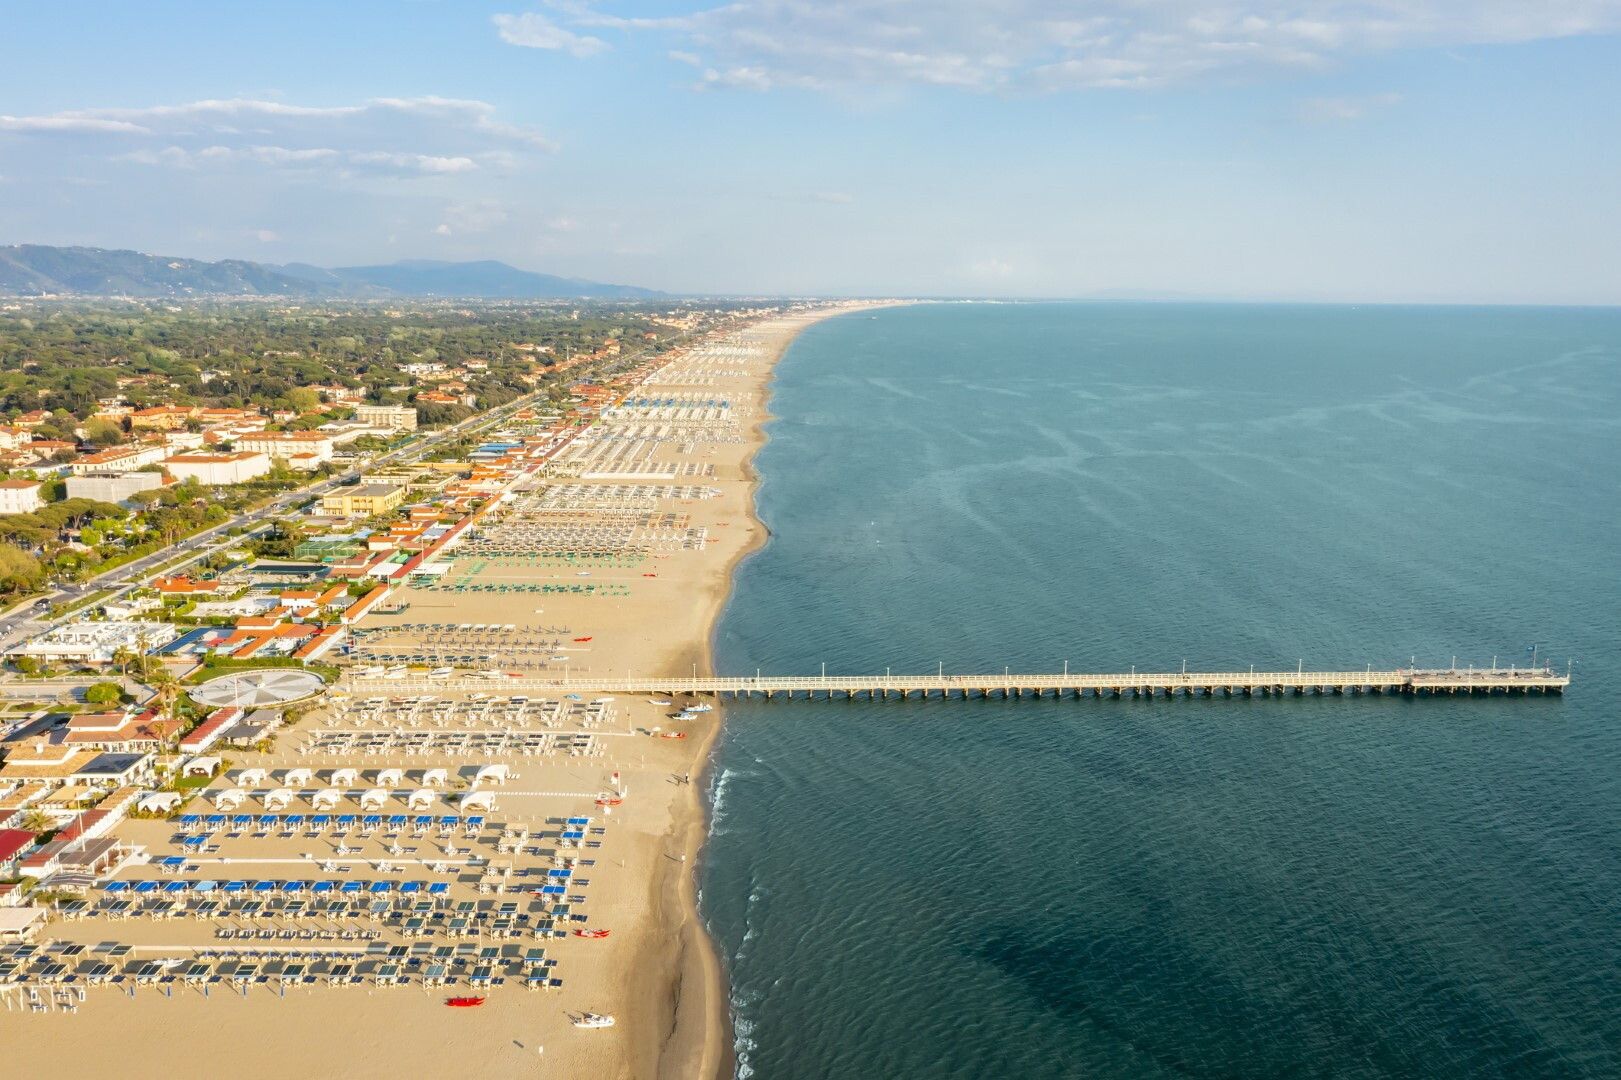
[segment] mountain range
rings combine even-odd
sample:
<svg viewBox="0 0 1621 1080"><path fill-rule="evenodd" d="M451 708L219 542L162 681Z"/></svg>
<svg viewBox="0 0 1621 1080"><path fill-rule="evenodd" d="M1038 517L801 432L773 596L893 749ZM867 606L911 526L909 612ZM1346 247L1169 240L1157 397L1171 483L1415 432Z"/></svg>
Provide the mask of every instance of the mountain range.
<svg viewBox="0 0 1621 1080"><path fill-rule="evenodd" d="M349 298L616 299L656 298L666 294L633 286L615 285L522 270L497 261L449 262L411 259L384 265L325 268L299 263L279 265L240 260L206 261L99 248L15 245L0 247L0 295L111 296L173 298L208 296L276 296L292 298Z"/></svg>

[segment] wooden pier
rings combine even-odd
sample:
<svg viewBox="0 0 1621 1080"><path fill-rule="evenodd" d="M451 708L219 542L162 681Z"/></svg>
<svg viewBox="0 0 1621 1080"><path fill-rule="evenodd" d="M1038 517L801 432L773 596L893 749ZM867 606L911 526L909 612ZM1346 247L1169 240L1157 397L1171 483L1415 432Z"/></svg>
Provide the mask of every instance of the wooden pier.
<svg viewBox="0 0 1621 1080"><path fill-rule="evenodd" d="M847 698L852 699L1078 697L1140 698L1388 694L1417 695L1562 694L1571 677L1542 667L1501 669L1412 669L1351 671L1118 673L1114 674L1021 674L837 676L669 677L644 678L589 676L499 678L409 676L402 678L345 678L342 685L350 694L390 696L472 690L503 693L580 694L624 693L667 696L680 695L743 698Z"/></svg>

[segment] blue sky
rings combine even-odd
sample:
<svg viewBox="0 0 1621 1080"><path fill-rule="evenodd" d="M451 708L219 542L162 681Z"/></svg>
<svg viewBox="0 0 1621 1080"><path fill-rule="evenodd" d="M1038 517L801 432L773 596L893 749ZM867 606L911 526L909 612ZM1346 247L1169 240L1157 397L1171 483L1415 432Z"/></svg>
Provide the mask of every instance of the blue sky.
<svg viewBox="0 0 1621 1080"><path fill-rule="evenodd" d="M87 244L201 257L348 264L408 258L498 258L528 268L686 292L1139 296L1621 304L1621 0L1273 0L742 0L715 6L666 0L546 0L536 3L90 3L0 5L0 242Z"/></svg>

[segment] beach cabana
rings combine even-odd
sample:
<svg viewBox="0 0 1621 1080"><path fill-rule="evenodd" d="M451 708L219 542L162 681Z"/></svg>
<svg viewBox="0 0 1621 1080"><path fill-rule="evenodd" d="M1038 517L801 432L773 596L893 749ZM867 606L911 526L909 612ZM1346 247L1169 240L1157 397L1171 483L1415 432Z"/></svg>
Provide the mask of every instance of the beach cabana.
<svg viewBox="0 0 1621 1080"><path fill-rule="evenodd" d="M285 810L291 805L293 798L293 792L288 788L282 787L270 791L264 796L263 803L265 809L272 812Z"/></svg>
<svg viewBox="0 0 1621 1080"><path fill-rule="evenodd" d="M329 780L332 787L352 787L357 785L359 781L359 771L351 767L344 767L332 771Z"/></svg>
<svg viewBox="0 0 1621 1080"><path fill-rule="evenodd" d="M246 793L238 788L228 788L213 794L212 798L215 806L224 811L233 811L239 808L246 797Z"/></svg>
<svg viewBox="0 0 1621 1080"><path fill-rule="evenodd" d="M410 794L407 799L407 805L410 810L416 811L427 810L432 806L437 797L437 792L430 788L420 788Z"/></svg>
<svg viewBox="0 0 1621 1080"><path fill-rule="evenodd" d="M146 813L169 814L181 805L183 798L179 793L171 792L156 792L141 797L136 805L139 811Z"/></svg>
<svg viewBox="0 0 1621 1080"><path fill-rule="evenodd" d="M362 810L379 810L388 802L389 792L381 788L373 788L362 793L358 801Z"/></svg>
<svg viewBox="0 0 1621 1080"><path fill-rule="evenodd" d="M282 784L291 787L310 786L313 782L313 771L305 766L285 770L282 777Z"/></svg>
<svg viewBox="0 0 1621 1080"><path fill-rule="evenodd" d="M397 768L385 768L377 772L375 783L378 787L390 788L399 786L404 783L404 770Z"/></svg>
<svg viewBox="0 0 1621 1080"><path fill-rule="evenodd" d="M181 770L183 777L211 777L221 768L222 760L216 756L209 755L193 757L184 763Z"/></svg>
<svg viewBox="0 0 1621 1080"><path fill-rule="evenodd" d="M330 810L335 809L338 803L344 796L343 792L335 788L324 788L314 793L310 800L313 808L317 810Z"/></svg>
<svg viewBox="0 0 1621 1080"><path fill-rule="evenodd" d="M495 793L487 790L472 791L463 796L460 806L462 810L467 811L478 809L493 811L495 807L494 803Z"/></svg>
<svg viewBox="0 0 1621 1080"><path fill-rule="evenodd" d="M267 776L267 771L260 767L250 767L239 772L234 780L237 784L244 787L255 786L265 783Z"/></svg>
<svg viewBox="0 0 1621 1080"><path fill-rule="evenodd" d="M500 764L493 764L479 768L474 779L475 784L487 782L498 784L504 784L509 778L510 773L507 766Z"/></svg>
<svg viewBox="0 0 1621 1080"><path fill-rule="evenodd" d="M424 771L421 781L423 786L432 787L441 787L448 784L448 771L443 768L431 768Z"/></svg>

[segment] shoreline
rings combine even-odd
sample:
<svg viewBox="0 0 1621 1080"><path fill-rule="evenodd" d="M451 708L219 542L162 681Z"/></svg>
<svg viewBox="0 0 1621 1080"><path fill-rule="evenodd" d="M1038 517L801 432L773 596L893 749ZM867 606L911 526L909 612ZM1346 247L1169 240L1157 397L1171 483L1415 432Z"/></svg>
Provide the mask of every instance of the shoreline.
<svg viewBox="0 0 1621 1080"><path fill-rule="evenodd" d="M446 1011L442 984L363 977L275 983L278 973L209 988L178 983L93 992L82 1010L25 1011L16 1000L0 1019L19 1071L92 1069L103 1047L120 1046L123 1072L134 1080L162 1076L178 1039L196 1070L240 1068L240 1051L272 1024L300 1035L278 1048L279 1068L322 1073L340 1059L352 1077L394 1075L401 1067L502 1076L534 1074L628 1078L732 1076L735 1066L727 972L700 908L697 874L711 827L708 779L725 718L718 702L673 729L661 703L622 693L605 723L490 713L486 681L445 681L422 686L349 684L264 748L236 751L199 806L215 803L213 791L239 784L268 809L267 773L294 788L295 808L313 802L314 777L287 781L294 768L335 783L334 770L502 765L511 775L490 785L499 826L542 841L504 854L488 834L463 847L461 838L267 830L223 837L226 847L188 854L187 876L370 878L385 872L439 875L457 905L495 905L507 877L583 856L595 886L570 904L590 905L576 915L610 940L551 934L543 945L486 943L493 949L544 949L555 979L548 993L531 996L511 979L492 987L482 1009ZM459 575L443 584L401 586L398 610L368 614L361 629L403 650L424 649L434 628L505 624L557 639L544 650L569 671L599 678L650 670L713 669L716 632L742 562L770 541L755 505L775 365L811 323L886 305L853 303L763 319L684 362L663 391L675 397L725 396L740 410L706 443L648 439L650 419L624 419L629 435L597 435L581 442L562 486L636 484L638 462L652 457L677 465L658 527L699 537L696 547L666 540L635 559L560 563L541 549L458 553ZM229 915L119 921L117 940L146 955L240 952L222 938L263 928L232 908ZM119 837L144 854L121 877L160 880L155 856L176 849L175 825L162 818L126 822ZM505 748L492 757L450 745L428 748L454 712L458 740L511 730L567 743L538 754ZM446 948L383 916L326 916L326 922L390 949ZM518 505L489 524L517 547L556 525L547 507ZM558 852L544 839L564 814L587 815L604 840L590 852ZM51 938L88 949L109 937L109 925L99 917L52 922ZM477 850L482 865L501 864L502 886L437 867L441 856L465 857ZM578 1031L571 1019L586 1010L618 1017L616 1031ZM272 945L269 951L355 952L352 934L337 945ZM610 529L625 508L583 512L586 529ZM639 438L647 454L618 469L621 447ZM368 750L342 741L385 736L400 742ZM611 784L633 798L604 807L598 798ZM559 694L547 694L548 708L575 709ZM385 694L375 716L362 697ZM356 775L334 787L359 792ZM265 946L249 962L267 963Z"/></svg>
<svg viewBox="0 0 1621 1080"><path fill-rule="evenodd" d="M735 1045L727 977L718 947L704 920L698 897L697 877L709 832L711 811L706 784L725 723L725 707L717 704L714 719L696 748L693 778L670 831L680 836L683 861L672 865L660 876L666 879L656 891L677 904L677 910L660 910L662 927L675 944L668 1034L659 1048L656 1075L663 1080L699 1077L723 1080L735 1074ZM760 406L746 432L747 452L742 461L751 541L732 555L723 569L725 589L715 597L704 637L687 653L701 670L713 672L714 644L720 620L734 593L737 570L746 559L764 549L771 535L757 514L756 494L761 480L754 461L769 440L764 427L776 417L767 408L778 364L802 332L813 324L870 308L864 306L823 312L800 318L774 342L766 376L756 391Z"/></svg>

